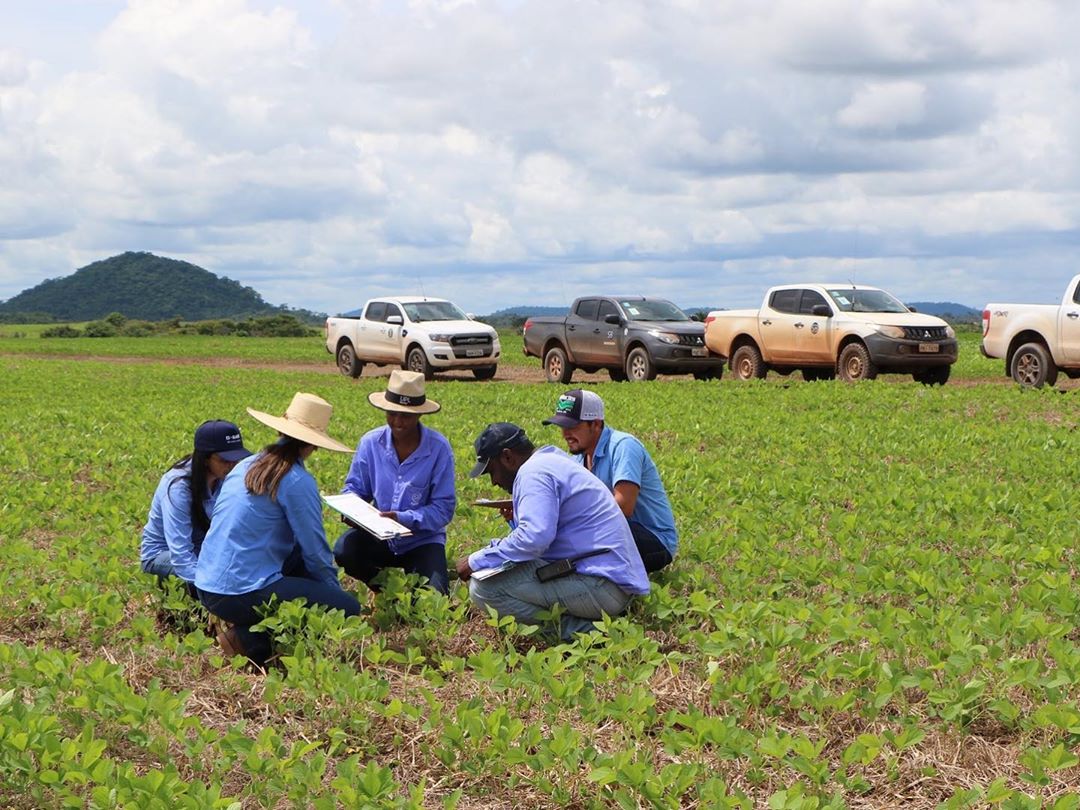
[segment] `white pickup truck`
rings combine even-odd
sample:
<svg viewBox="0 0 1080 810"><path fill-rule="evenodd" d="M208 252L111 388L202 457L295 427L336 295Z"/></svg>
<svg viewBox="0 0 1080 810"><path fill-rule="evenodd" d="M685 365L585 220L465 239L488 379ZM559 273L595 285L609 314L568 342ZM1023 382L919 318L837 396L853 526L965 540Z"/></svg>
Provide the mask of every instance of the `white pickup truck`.
<svg viewBox="0 0 1080 810"><path fill-rule="evenodd" d="M929 385L946 383L959 348L952 328L941 318L914 312L883 289L847 283L784 285L768 289L760 309L712 311L706 318L705 342L709 350L728 359L734 377L741 379L763 378L770 369L786 374L799 369L806 381L838 377L847 381L872 379L880 372L911 373L916 381Z"/></svg>
<svg viewBox="0 0 1080 810"><path fill-rule="evenodd" d="M980 349L986 357L1005 360L1005 374L1011 376L1019 384L1030 387L1053 386L1060 370L1071 378L1080 377L1080 274L1068 283L1060 305L987 303L982 314L983 335Z"/></svg>
<svg viewBox="0 0 1080 810"><path fill-rule="evenodd" d="M495 376L501 349L496 329L472 319L449 300L425 297L384 297L368 300L360 317L337 316L328 318L325 325L326 350L334 355L340 372L351 377L359 377L365 364L394 365L422 373L429 381L437 370L469 369L477 379L490 379Z"/></svg>

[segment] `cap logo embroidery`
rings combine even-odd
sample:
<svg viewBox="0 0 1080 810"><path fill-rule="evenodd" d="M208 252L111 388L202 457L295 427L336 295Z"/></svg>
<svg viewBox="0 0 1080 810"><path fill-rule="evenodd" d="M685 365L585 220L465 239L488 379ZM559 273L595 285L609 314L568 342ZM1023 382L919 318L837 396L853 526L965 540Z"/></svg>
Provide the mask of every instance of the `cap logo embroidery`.
<svg viewBox="0 0 1080 810"><path fill-rule="evenodd" d="M556 412L559 413L566 413L572 411L576 401L570 397L561 397L557 403Z"/></svg>

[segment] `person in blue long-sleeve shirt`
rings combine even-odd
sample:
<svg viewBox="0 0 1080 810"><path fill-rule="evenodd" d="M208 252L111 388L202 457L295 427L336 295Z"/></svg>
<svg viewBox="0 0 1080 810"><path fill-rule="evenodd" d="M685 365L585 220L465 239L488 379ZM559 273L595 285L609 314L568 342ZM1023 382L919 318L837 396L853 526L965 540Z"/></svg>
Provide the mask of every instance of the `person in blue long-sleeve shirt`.
<svg viewBox="0 0 1080 810"><path fill-rule="evenodd" d="M322 503L314 477L303 464L317 447L348 453L351 449L325 434L333 408L324 400L311 394L297 393L283 418L247 408L251 417L278 430L280 438L257 454L241 461L225 479L214 505L210 527L198 559L195 578L200 600L210 613L234 625L217 638L228 654L244 654L262 667L273 653L269 636L249 629L261 620L260 610L275 597L283 601L299 600L344 611L348 615L358 615L361 609L356 597L342 589L323 528Z"/></svg>
<svg viewBox="0 0 1080 810"><path fill-rule="evenodd" d="M197 558L210 523L210 516L221 482L237 462L252 454L244 447L240 429L234 423L222 420L208 420L195 430L192 453L177 461L162 477L155 491L140 542L140 566L143 571L161 578L176 577L188 586L192 596Z"/></svg>
<svg viewBox="0 0 1080 810"><path fill-rule="evenodd" d="M460 579L470 581L470 595L474 603L514 617L521 622L536 623L538 614L559 603L565 611L561 617L560 636L565 639L590 630L603 613L613 616L624 612L633 596L649 593L649 581L627 522L606 485L562 451L549 445L536 450L521 427L506 422L489 425L475 441L477 462L469 477L488 473L492 483L511 493L515 525L510 534L456 562ZM543 582L538 575L547 564L565 560L573 565L561 575Z"/></svg>
<svg viewBox="0 0 1080 810"><path fill-rule="evenodd" d="M383 568L396 567L426 577L430 586L444 594L448 593L448 574L445 552L446 528L455 510L454 460L449 442L441 433L420 424L420 416L438 411L440 405L426 396L423 374L395 369L390 376L386 391L369 394L369 403L386 413L386 425L368 432L360 440L344 485L344 491L352 492L407 528L412 533L385 540L379 539L363 528L353 527L339 538L334 549L335 560L348 574L377 590L374 580Z"/></svg>

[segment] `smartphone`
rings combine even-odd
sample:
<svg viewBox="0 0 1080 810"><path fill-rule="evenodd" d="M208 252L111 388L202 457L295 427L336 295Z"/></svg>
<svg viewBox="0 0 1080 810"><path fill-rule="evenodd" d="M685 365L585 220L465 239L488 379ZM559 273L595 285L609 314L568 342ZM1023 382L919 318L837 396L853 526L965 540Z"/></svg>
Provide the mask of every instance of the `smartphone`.
<svg viewBox="0 0 1080 810"><path fill-rule="evenodd" d="M545 582L565 576L577 570L574 562L568 559L561 559L537 568L535 572L538 581Z"/></svg>

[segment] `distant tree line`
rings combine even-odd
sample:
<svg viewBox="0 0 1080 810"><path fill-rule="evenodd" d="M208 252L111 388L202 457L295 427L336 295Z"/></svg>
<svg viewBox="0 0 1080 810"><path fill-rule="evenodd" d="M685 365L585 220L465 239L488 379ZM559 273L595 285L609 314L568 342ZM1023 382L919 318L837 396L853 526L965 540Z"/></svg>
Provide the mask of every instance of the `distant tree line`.
<svg viewBox="0 0 1080 810"><path fill-rule="evenodd" d="M319 335L319 330L303 323L292 315L282 314L253 317L242 320L215 319L192 322L186 321L177 316L163 321L153 321L129 319L120 313L114 312L102 319L89 322L81 329L66 323L41 331L42 338L107 337L147 337L157 335L208 335L250 337L306 337Z"/></svg>

